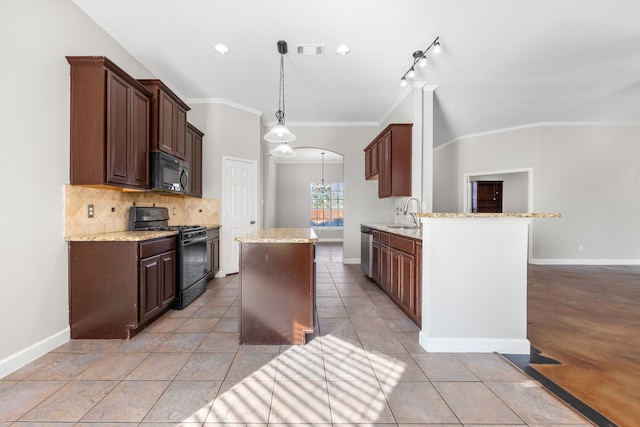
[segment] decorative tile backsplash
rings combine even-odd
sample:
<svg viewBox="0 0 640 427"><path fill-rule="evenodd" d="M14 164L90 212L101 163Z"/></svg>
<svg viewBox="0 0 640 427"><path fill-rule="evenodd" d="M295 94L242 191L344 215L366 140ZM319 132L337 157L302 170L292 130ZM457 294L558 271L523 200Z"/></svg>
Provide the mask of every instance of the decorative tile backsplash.
<svg viewBox="0 0 640 427"><path fill-rule="evenodd" d="M167 195L158 193L134 191L124 191L117 189L106 189L73 185L65 185L65 236L68 237L128 230L129 209L134 203L138 206L160 206L169 208L169 225L207 225L220 224L220 204L218 199L209 199ZM93 204L94 210L94 218L88 218L88 204Z"/></svg>

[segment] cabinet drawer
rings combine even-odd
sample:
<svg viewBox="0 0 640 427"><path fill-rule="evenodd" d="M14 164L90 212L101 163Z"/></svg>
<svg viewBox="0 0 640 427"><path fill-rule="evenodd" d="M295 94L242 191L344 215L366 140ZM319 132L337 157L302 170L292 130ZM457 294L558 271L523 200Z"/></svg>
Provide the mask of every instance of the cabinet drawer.
<svg viewBox="0 0 640 427"><path fill-rule="evenodd" d="M142 242L139 245L139 257L142 259L150 257L158 254L176 249L176 237L170 237L168 238L162 238L154 240Z"/></svg>
<svg viewBox="0 0 640 427"><path fill-rule="evenodd" d="M377 241L385 245L389 245L390 243L390 234L384 232L373 230L372 233L374 242L375 241Z"/></svg>
<svg viewBox="0 0 640 427"><path fill-rule="evenodd" d="M405 252L412 255L415 253L415 240L398 236L396 235L390 235L390 246L395 249Z"/></svg>

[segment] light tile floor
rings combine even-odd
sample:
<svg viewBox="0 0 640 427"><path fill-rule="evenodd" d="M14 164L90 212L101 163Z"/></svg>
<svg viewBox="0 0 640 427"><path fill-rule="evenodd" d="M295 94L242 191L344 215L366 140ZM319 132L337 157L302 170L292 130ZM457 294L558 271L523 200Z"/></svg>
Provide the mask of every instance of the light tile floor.
<svg viewBox="0 0 640 427"><path fill-rule="evenodd" d="M162 427L180 424L186 426L231 424L237 425L343 424L403 426L582 426L592 425L496 354L427 354L418 344L418 328L370 281L359 270L359 266L341 264L342 254L340 245L317 245L317 288L318 332L306 346L239 346L237 342L238 276L212 280L205 294L184 310L170 312L131 340L73 340L0 380L0 426L87 425L99 423L101 427L147 425Z"/></svg>

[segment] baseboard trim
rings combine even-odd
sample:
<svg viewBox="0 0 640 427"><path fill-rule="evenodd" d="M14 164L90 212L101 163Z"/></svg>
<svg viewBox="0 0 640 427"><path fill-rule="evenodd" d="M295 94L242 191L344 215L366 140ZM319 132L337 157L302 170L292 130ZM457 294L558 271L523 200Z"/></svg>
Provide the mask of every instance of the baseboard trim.
<svg viewBox="0 0 640 427"><path fill-rule="evenodd" d="M70 328L68 327L26 348L6 357L0 361L0 379L33 361L70 340Z"/></svg>
<svg viewBox="0 0 640 427"><path fill-rule="evenodd" d="M343 258L343 264L360 264L360 258Z"/></svg>
<svg viewBox="0 0 640 427"><path fill-rule="evenodd" d="M615 265L640 265L640 259L542 259L532 258L529 264L540 265L594 265L598 266Z"/></svg>
<svg viewBox="0 0 640 427"><path fill-rule="evenodd" d="M494 352L512 354L524 354L529 355L531 346L528 339L519 339L515 338L511 339L481 338L440 338L428 337L422 330L419 334L419 343L427 352L438 353L492 353Z"/></svg>

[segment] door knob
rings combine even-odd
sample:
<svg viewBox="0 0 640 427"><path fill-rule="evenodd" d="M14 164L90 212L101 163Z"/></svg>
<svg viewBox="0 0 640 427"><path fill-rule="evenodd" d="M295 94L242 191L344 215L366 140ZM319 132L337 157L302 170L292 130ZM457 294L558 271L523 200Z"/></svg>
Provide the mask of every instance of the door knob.
<svg viewBox="0 0 640 427"><path fill-rule="evenodd" d="M252 225L256 223L256 221L255 220L251 220L250 223Z"/></svg>

